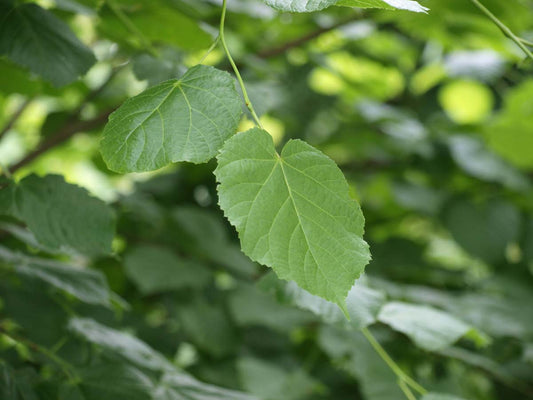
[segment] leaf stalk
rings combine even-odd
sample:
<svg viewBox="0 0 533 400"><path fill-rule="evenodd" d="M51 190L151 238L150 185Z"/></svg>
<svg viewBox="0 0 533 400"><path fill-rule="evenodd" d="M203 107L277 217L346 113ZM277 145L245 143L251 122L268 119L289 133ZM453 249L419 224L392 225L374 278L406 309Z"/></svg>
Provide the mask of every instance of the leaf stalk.
<svg viewBox="0 0 533 400"><path fill-rule="evenodd" d="M417 392L423 395L427 394L427 390L424 388L413 379L404 372L389 355L383 347L379 343L367 328L362 328L361 331L365 337L369 342L376 352L383 360L397 377L400 381L409 386ZM402 388L401 384L399 388Z"/></svg>
<svg viewBox="0 0 533 400"><path fill-rule="evenodd" d="M224 31L225 27L225 21L227 5L227 0L223 0L222 11L220 23L220 30L219 35L221 43L238 81L243 94L244 100L247 107L255 122L258 127L263 128L259 118L256 113L249 97L242 78L236 64L233 59L231 55L225 39L225 35Z"/></svg>
<svg viewBox="0 0 533 400"><path fill-rule="evenodd" d="M509 27L508 27L501 21L487 8L478 0L470 0L473 4L491 20L503 33L506 36L517 44L526 55L528 57L533 61L533 54L526 46L524 42L528 43L528 45L532 44L522 39L515 35Z"/></svg>

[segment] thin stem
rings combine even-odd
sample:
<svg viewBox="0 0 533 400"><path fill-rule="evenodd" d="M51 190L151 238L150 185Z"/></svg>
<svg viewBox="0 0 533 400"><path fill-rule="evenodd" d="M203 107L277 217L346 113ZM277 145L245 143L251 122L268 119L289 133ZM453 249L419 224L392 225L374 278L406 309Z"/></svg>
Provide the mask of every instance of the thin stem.
<svg viewBox="0 0 533 400"><path fill-rule="evenodd" d="M122 66L113 69L107 79L97 88L88 94L75 110L74 109L66 119L64 125L53 135L49 137L38 145L38 147L28 154L16 164L10 167L8 172L12 174L22 167L32 162L32 161L56 146L61 144L80 131L86 131L98 128L102 125L106 123L109 115L114 110L112 109L105 111L93 119L85 121L80 120L80 114L84 107L99 96L111 82Z"/></svg>
<svg viewBox="0 0 533 400"><path fill-rule="evenodd" d="M209 48L206 52L205 54L199 62L199 64L202 64L211 52L215 49L218 44L220 40L220 35L218 35Z"/></svg>
<svg viewBox="0 0 533 400"><path fill-rule="evenodd" d="M130 19L120 8L115 2L114 0L106 0L109 7L126 28L138 37L142 44L145 49L153 56L157 58L159 55L157 51L152 44L144 35L135 25Z"/></svg>
<svg viewBox="0 0 533 400"><path fill-rule="evenodd" d="M415 396L411 391L405 382L400 379L398 379L397 383L400 388L408 400L417 400Z"/></svg>
<svg viewBox="0 0 533 400"><path fill-rule="evenodd" d="M224 31L225 18L226 14L227 0L223 0L222 11L220 23L220 28L219 37L227 57L233 69L238 81L242 91L245 103L253 118L256 124L262 129L262 126L258 116L257 115L250 100L240 73L229 51L228 47L226 43Z"/></svg>
<svg viewBox="0 0 533 400"><path fill-rule="evenodd" d="M385 350L374 337L367 328L362 328L361 331L365 337L369 342L378 354L401 381L412 387L414 390L423 395L427 393L427 390L424 388L405 373L402 370L392 359Z"/></svg>
<svg viewBox="0 0 533 400"><path fill-rule="evenodd" d="M11 117L6 124L2 129L0 132L0 139L12 128L29 105L32 102L33 98L28 98L23 102L17 110L13 113Z"/></svg>
<svg viewBox="0 0 533 400"><path fill-rule="evenodd" d="M42 354L56 364L67 377L72 381L77 381L78 379L74 372L74 367L66 361L57 355L53 352L25 338L9 333L4 327L0 326L0 333L1 333L10 339L25 346L34 352Z"/></svg>
<svg viewBox="0 0 533 400"><path fill-rule="evenodd" d="M530 59L533 60L533 53L524 45L523 41L512 32L510 28L509 28L502 22L489 10L478 0L470 0L473 4L489 18L503 33L507 37L515 42Z"/></svg>
<svg viewBox="0 0 533 400"><path fill-rule="evenodd" d="M357 20L361 18L361 14L356 14L344 20L338 22L328 27L323 27L316 30L308 33L302 36L275 47L263 49L257 53L257 56L264 59L277 56L285 53L289 50L293 48L298 47L324 34L348 24Z"/></svg>
<svg viewBox="0 0 533 400"><path fill-rule="evenodd" d="M524 45L528 46L533 47L533 41L528 40L520 37L519 39Z"/></svg>

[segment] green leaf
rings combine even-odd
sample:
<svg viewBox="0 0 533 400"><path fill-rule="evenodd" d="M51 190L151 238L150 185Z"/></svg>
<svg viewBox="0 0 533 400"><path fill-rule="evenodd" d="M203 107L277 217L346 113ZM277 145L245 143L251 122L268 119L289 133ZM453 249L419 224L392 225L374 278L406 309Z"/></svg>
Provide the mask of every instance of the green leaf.
<svg viewBox="0 0 533 400"><path fill-rule="evenodd" d="M91 319L85 318L74 318L69 321L68 327L72 332L90 342L96 344L109 352L114 353L140 367L158 371L174 370L173 365L165 359L165 357L137 338L129 333L121 332L103 325Z"/></svg>
<svg viewBox="0 0 533 400"><path fill-rule="evenodd" d="M329 7L335 4L338 0L263 0L266 4L270 6L279 10L285 11L296 12L311 12L321 10L325 8Z"/></svg>
<svg viewBox="0 0 533 400"><path fill-rule="evenodd" d="M79 387L71 384L66 383L61 386L60 387L58 393L58 400L86 400L86 399L81 391Z"/></svg>
<svg viewBox="0 0 533 400"><path fill-rule="evenodd" d="M256 128L237 135L226 142L218 157L218 166L215 172L218 182L219 203L229 221L235 226L239 234L243 251L253 260L273 268L280 279L293 280L304 289L339 305L346 313L345 299L355 280L359 277L370 258L368 246L363 239L364 217L357 202L350 197L347 183L341 172L332 160L306 143L298 140L288 141L280 155L276 152L271 136L265 131Z"/></svg>
<svg viewBox="0 0 533 400"><path fill-rule="evenodd" d="M189 339L202 350L214 356L220 358L228 355L235 351L238 344L236 331L230 320L225 312L221 307L217 307L202 300L196 300L190 304L184 305L179 309L178 318L183 328Z"/></svg>
<svg viewBox="0 0 533 400"><path fill-rule="evenodd" d="M146 295L185 288L200 288L206 286L210 279L211 275L205 266L195 261L182 259L171 251L163 247L151 246L138 246L126 255L124 262L126 275L132 280L142 293Z"/></svg>
<svg viewBox="0 0 533 400"><path fill-rule="evenodd" d="M210 211L196 207L180 207L173 210L172 217L181 229L189 237L183 241L182 246L184 251L191 252L200 257L209 259L211 262L224 267L231 272L242 277L251 277L256 271L256 264L252 263L250 259L243 254L238 244L228 238L228 233L225 221L222 215L217 215Z"/></svg>
<svg viewBox="0 0 533 400"><path fill-rule="evenodd" d="M423 396L421 400L464 400L464 398L462 398L452 395L448 394L436 393L427 393L427 394Z"/></svg>
<svg viewBox="0 0 533 400"><path fill-rule="evenodd" d="M533 167L533 153L531 149L533 146L533 135L531 135L531 127L533 123L533 79L529 79L520 85L509 90L504 100L504 107L491 122L485 128L485 133L488 144L491 148L505 159L518 167L531 170Z"/></svg>
<svg viewBox="0 0 533 400"><path fill-rule="evenodd" d="M420 5L417 1L409 0L262 0L268 5L279 10L293 12L309 12L318 11L334 5L351 7L368 8L397 9L406 10L417 12L426 12L427 8Z"/></svg>
<svg viewBox="0 0 533 400"><path fill-rule="evenodd" d="M159 385L155 390L153 400L243 400L258 400L256 397L239 392L222 388L201 382L188 375L183 373L167 372L163 376Z"/></svg>
<svg viewBox="0 0 533 400"><path fill-rule="evenodd" d="M8 365L2 362L0 365L0 398L4 400L18 400L18 396L15 377L14 372Z"/></svg>
<svg viewBox="0 0 533 400"><path fill-rule="evenodd" d="M0 6L0 54L5 54L13 61L28 68L33 72L52 82L55 86L61 86L72 82L85 73L96 61L92 51L81 42L77 38L66 24L51 13L32 3L25 3L12 6L3 1Z"/></svg>
<svg viewBox="0 0 533 400"><path fill-rule="evenodd" d="M451 345L459 339L472 331L472 327L460 320L445 312L430 307L410 304L399 302L391 302L386 304L381 310L378 316L379 321L389 325L394 329L405 334L412 339L414 343L425 350L434 351L442 349Z"/></svg>
<svg viewBox="0 0 533 400"><path fill-rule="evenodd" d="M498 182L512 189L519 190L528 190L531 186L526 176L521 174L517 169L513 167L495 154L489 151L482 142L475 137L464 135L453 135L448 140L451 155L456 163L467 173L482 180Z"/></svg>
<svg viewBox="0 0 533 400"><path fill-rule="evenodd" d="M213 38L197 21L181 13L173 3L163 0L120 0L116 5L149 42L164 43L187 50L199 50L208 48ZM132 35L131 32L121 19L104 4L100 11L98 29L105 36L115 42L144 50L143 44L136 35Z"/></svg>
<svg viewBox="0 0 533 400"><path fill-rule="evenodd" d="M302 325L314 322L318 319L311 313L281 304L273 297L254 286L248 285L241 285L236 291L232 293L229 302L230 310L236 322L241 326L264 326L276 331L286 333ZM337 312L342 315L336 305L329 303L334 307ZM279 282L275 275L273 278Z"/></svg>
<svg viewBox="0 0 533 400"><path fill-rule="evenodd" d="M346 308L350 318L349 322L335 304L317 296L311 294L298 286L293 282L283 282L275 278L266 277L262 280L261 284L263 288L274 287L277 293L277 298L283 302L294 305L304 310L308 310L322 318L325 323L332 324L338 324L355 329L360 329L369 325L376 321L376 317L385 300L385 296L382 292L369 288L359 281L355 283L348 293L346 300ZM275 282L266 282L267 280Z"/></svg>
<svg viewBox="0 0 533 400"><path fill-rule="evenodd" d="M107 352L113 353L141 368L163 372L163 376L157 387L152 387L152 383L147 380L145 375L136 369L122 364L116 364L118 369L116 377L118 384L117 395L123 396L130 394L143 398L145 390L149 390L153 400L179 400L183 399L204 400L253 400L253 398L240 393L224 389L198 381L186 373L179 370L161 354L133 335L110 328L88 318L74 318L69 321L69 329L77 335L101 347ZM81 386L89 386L89 391L93 396L100 390L107 396L104 385L97 385L98 372L96 368L84 371L82 376L84 380ZM138 375L138 382L130 389L121 386L123 382L125 386L128 380ZM105 370L115 365L106 363L101 367ZM85 381L89 375L89 384ZM87 387L82 392L87 393ZM106 383L108 379L103 379ZM88 397L89 400L94 397Z"/></svg>
<svg viewBox="0 0 533 400"><path fill-rule="evenodd" d="M244 389L250 392L265 400L276 400L280 399L289 400L297 400L309 398L321 385L305 372L301 370L296 370L290 371L274 363L260 359L251 357L245 357L238 360L237 367Z"/></svg>
<svg viewBox="0 0 533 400"><path fill-rule="evenodd" d="M8 187L9 191L4 196L0 194L0 213L8 214L24 222L42 245L53 251L74 251L88 255L94 255L107 254L111 252L111 245L114 235L115 217L113 211L102 201L89 195L87 191L80 187L66 183L62 177L57 175L48 175L44 177L30 175L22 180L18 185ZM11 205L6 197L10 198Z"/></svg>
<svg viewBox="0 0 533 400"><path fill-rule="evenodd" d="M27 256L12 252L6 248L0 246L0 259L8 264L13 266L16 272L21 275L42 280L53 286L66 292L86 303L106 305L110 305L110 292L105 279L103 275L98 271L85 268L77 268L67 264L58 261Z"/></svg>
<svg viewBox="0 0 533 400"><path fill-rule="evenodd" d="M105 127L101 144L101 153L110 170L123 173L155 170L174 162L183 161L198 163L206 162L214 156L227 138L236 132L242 111L240 98L235 88L234 81L229 74L208 66L198 65L189 70L181 79L168 81L155 86L128 100L110 116L109 122Z"/></svg>
<svg viewBox="0 0 533 400"><path fill-rule="evenodd" d="M395 10L393 9L406 10L416 12L425 12L429 9L419 4L417 1L409 0L341 0L337 1L336 5L343 6L365 8L377 8L388 9Z"/></svg>
<svg viewBox="0 0 533 400"><path fill-rule="evenodd" d="M490 264L496 264L502 262L505 258L507 246L517 240L520 231L521 221L521 216L519 211L513 204L496 199L492 199L482 203L477 203L461 200L452 201L446 208L444 215L444 222L446 227L452 233L453 237L466 251Z"/></svg>
<svg viewBox="0 0 533 400"><path fill-rule="evenodd" d="M149 377L136 368L123 364L107 363L96 364L80 370L79 374L81 379L80 388L86 400L147 400L151 399L154 388L153 384Z"/></svg>

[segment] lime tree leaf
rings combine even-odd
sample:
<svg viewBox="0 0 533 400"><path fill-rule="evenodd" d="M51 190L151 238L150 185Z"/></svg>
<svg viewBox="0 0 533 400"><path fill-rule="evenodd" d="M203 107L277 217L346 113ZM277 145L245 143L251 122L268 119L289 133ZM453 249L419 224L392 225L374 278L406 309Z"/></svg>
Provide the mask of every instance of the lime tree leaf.
<svg viewBox="0 0 533 400"><path fill-rule="evenodd" d="M106 351L122 358L138 367L163 373L161 380L154 388L152 382L149 382L144 374L139 375L139 371L133 367L117 364L118 369L116 378L119 385L127 384L128 379L138 376L139 380L129 392L126 387L117 387L117 396L131 393L141 397L146 389L154 396L149 399L158 400L175 400L182 399L205 400L254 400L253 397L200 382L176 367L161 354L142 341L131 334L113 329L88 318L71 318L68 327L72 332L90 342L99 346ZM95 379L98 375L96 368L83 371L83 378L82 391L94 396L100 390L108 396L103 385L98 385ZM115 399L112 397L102 397L102 399ZM89 377L89 385L84 381ZM108 384L107 378L102 379ZM121 399L126 397L116 397Z"/></svg>
<svg viewBox="0 0 533 400"><path fill-rule="evenodd" d="M309 398L315 391L322 389L320 383L318 382L301 369L289 370L274 363L253 357L244 357L237 361L237 369L240 376L243 387L248 391L256 395L262 399L271 400L277 399L292 400L301 400Z"/></svg>
<svg viewBox="0 0 533 400"><path fill-rule="evenodd" d="M196 261L186 260L181 258L171 251L163 247L145 245L147 246L138 246L126 255L124 262L126 275L130 278L139 289L145 295L186 288L200 288L206 286L210 279L211 275L205 266Z"/></svg>
<svg viewBox="0 0 533 400"><path fill-rule="evenodd" d="M0 246L0 260L13 267L16 272L20 275L41 280L55 287L68 293L86 303L106 305L110 305L110 292L104 277L99 271L83 268L78 268L58 261L27 256L12 252L4 247Z"/></svg>
<svg viewBox="0 0 533 400"><path fill-rule="evenodd" d="M229 302L230 311L235 321L241 326L264 326L276 331L285 333L289 332L298 327L310 323L314 322L318 319L311 313L288 306L280 303L272 296L255 286L242 284L231 295ZM331 303L329 303L341 314L337 306ZM280 282L274 275L273 280Z"/></svg>
<svg viewBox="0 0 533 400"><path fill-rule="evenodd" d="M79 387L68 383L66 383L61 386L60 387L58 393L58 399L56 400L86 400Z"/></svg>
<svg viewBox="0 0 533 400"><path fill-rule="evenodd" d="M470 254L481 259L490 264L496 264L505 260L507 246L517 240L520 234L521 222L520 211L511 203L496 199L481 203L474 203L469 201L458 199L450 202L446 208L443 217L445 226L451 233L456 242Z"/></svg>
<svg viewBox="0 0 533 400"><path fill-rule="evenodd" d="M338 0L263 0L266 4L274 8L282 11L297 12L311 12L321 10L325 8L329 7L335 4Z"/></svg>
<svg viewBox="0 0 533 400"><path fill-rule="evenodd" d="M186 50L199 50L207 48L213 40L212 36L195 20L183 14L170 2L163 0L148 0L140 1L122 0L115 4L127 17L136 28L151 42L168 44ZM104 3L99 12L99 21L97 28L104 36L117 43L144 50L136 35L131 35L131 32L119 17Z"/></svg>
<svg viewBox="0 0 533 400"><path fill-rule="evenodd" d="M115 354L142 368L158 371L170 370L174 369L173 365L162 355L148 345L129 333L121 332L103 325L91 319L85 318L74 318L69 321L69 329L78 336L101 347L107 351Z"/></svg>
<svg viewBox="0 0 533 400"><path fill-rule="evenodd" d="M5 400L18 400L18 391L16 386L16 382L13 369L6 364L0 362L0 397Z"/></svg>
<svg viewBox="0 0 533 400"><path fill-rule="evenodd" d="M277 279L273 276L267 276L259 283L264 290L275 289L277 299L283 303L290 304L302 309L310 311L320 317L325 323L332 324L337 324L355 329L360 329L370 325L375 322L378 313L385 301L385 295L381 292L370 288L366 286L361 282L357 281L350 290L346 298L346 308L350 318L349 322L335 304L317 296L311 294L298 286L293 282L284 282Z"/></svg>
<svg viewBox="0 0 533 400"><path fill-rule="evenodd" d="M174 162L183 161L198 163L206 162L214 157L226 139L236 132L242 111L240 98L235 88L234 81L229 74L209 66L197 65L191 69L178 80L170 80L155 86L128 100L110 116L109 122L105 127L101 144L101 153L108 167L114 171L124 173L156 170Z"/></svg>
<svg viewBox="0 0 533 400"><path fill-rule="evenodd" d="M34 73L41 76L58 87L72 82L85 73L96 61L92 51L81 42L77 38L66 24L51 13L32 3L26 3L15 5L11 5L4 1L0 3L0 53L5 55L16 63L29 68Z"/></svg>
<svg viewBox="0 0 533 400"><path fill-rule="evenodd" d="M449 346L465 335L481 338L481 334L477 333L471 326L447 313L430 307L399 302L391 302L386 304L381 310L378 316L379 321L388 325L394 329L407 335L417 345L423 349L431 351L435 351L440 350Z"/></svg>
<svg viewBox="0 0 533 400"><path fill-rule="evenodd" d="M48 175L44 177L30 175L22 180L18 185L12 184L7 188L4 196L0 195L0 214L10 215L24 222L40 244L52 251L73 251L88 255L110 254L115 227L115 217L111 208L102 201L89 195L85 189L65 182L62 176L54 175Z"/></svg>
<svg viewBox="0 0 533 400"><path fill-rule="evenodd" d="M226 142L218 157L218 166L215 172L218 183L219 203L226 216L238 231L243 251L253 260L273 268L280 279L293 280L301 287L311 293L338 304L346 313L345 299L355 280L359 277L370 258L368 246L362 237L364 230L364 218L358 203L350 197L347 182L335 163L321 152L299 139L287 142L280 155L276 152L271 136L264 130L255 128L246 132L238 134Z"/></svg>
<svg viewBox="0 0 533 400"><path fill-rule="evenodd" d="M527 190L531 186L526 177L519 171L501 158L486 148L483 142L475 137L464 135L455 135L448 138L448 145L450 149L451 155L455 162L467 173L482 180L498 182L512 189L519 190Z"/></svg>
<svg viewBox="0 0 533 400"><path fill-rule="evenodd" d="M429 9L421 5L417 1L409 0L339 0L336 4L340 6L356 7L363 8L374 8L406 10L416 12L425 12Z"/></svg>
<svg viewBox="0 0 533 400"><path fill-rule="evenodd" d="M163 375L159 384L155 390L153 400L180 400L184 399L191 400L259 400L255 397L244 393L222 388L201 382L190 376L184 373L178 372L168 372Z"/></svg>
<svg viewBox="0 0 533 400"><path fill-rule="evenodd" d="M80 370L78 375L81 379L80 388L85 400L151 400L154 388L153 383L149 377L139 370L131 366L123 364L106 362L89 366Z"/></svg>
<svg viewBox="0 0 533 400"><path fill-rule="evenodd" d="M217 215L210 211L196 207L178 207L172 213L172 217L178 226L185 234L186 237L181 243L183 251L191 252L202 258L207 258L212 262L225 268L229 271L237 275L245 277L250 277L256 273L257 267L252 261L241 252L239 245L229 239L227 229L222 215Z"/></svg>
<svg viewBox="0 0 533 400"><path fill-rule="evenodd" d="M232 353L238 347L237 333L234 327L231 323L224 309L210 304L205 301L196 299L192 303L184 305L179 309L178 318L184 331L187 335L192 343L202 350L216 357L222 358Z"/></svg>
<svg viewBox="0 0 533 400"><path fill-rule="evenodd" d="M409 0L262 0L267 4L272 7L282 11L297 12L309 12L318 11L334 5L345 6L350 7L369 8L395 9L406 10L417 12L426 12L427 8L420 5L417 1Z"/></svg>
<svg viewBox="0 0 533 400"><path fill-rule="evenodd" d="M428 393L422 397L422 400L466 400L463 398L448 394L436 393L431 392L433 393Z"/></svg>
<svg viewBox="0 0 533 400"><path fill-rule="evenodd" d="M440 355L460 361L468 365L484 371L493 376L502 382L512 382L516 380L513 376L511 371L506 368L505 365L501 365L497 362L477 352L470 351L459 347L450 347L436 352Z"/></svg>
<svg viewBox="0 0 533 400"><path fill-rule="evenodd" d="M520 85L509 90L504 99L504 106L492 121L485 128L485 133L488 144L493 150L515 166L529 170L533 168L533 153L531 149L533 146L533 136L531 133L531 127L533 123L533 79L529 79Z"/></svg>

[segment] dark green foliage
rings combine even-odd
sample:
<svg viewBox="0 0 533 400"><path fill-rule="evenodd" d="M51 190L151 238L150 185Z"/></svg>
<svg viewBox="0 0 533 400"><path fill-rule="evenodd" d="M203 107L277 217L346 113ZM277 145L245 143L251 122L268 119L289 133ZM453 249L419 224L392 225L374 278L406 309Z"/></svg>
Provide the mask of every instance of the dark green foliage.
<svg viewBox="0 0 533 400"><path fill-rule="evenodd" d="M201 0L82 0L24 1L0 0L0 223L0 400L512 400L533 398L533 122L531 66L533 7L526 1L468 0L227 0Z"/></svg>

